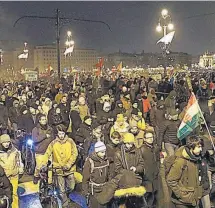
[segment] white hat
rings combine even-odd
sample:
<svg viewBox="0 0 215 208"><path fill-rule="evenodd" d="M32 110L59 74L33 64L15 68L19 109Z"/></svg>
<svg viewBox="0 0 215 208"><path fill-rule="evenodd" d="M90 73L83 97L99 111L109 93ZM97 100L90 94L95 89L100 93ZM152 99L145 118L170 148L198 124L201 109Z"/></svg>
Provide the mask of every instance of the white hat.
<svg viewBox="0 0 215 208"><path fill-rule="evenodd" d="M98 152L106 151L106 147L104 143L100 141L99 141L95 143L95 150L96 154Z"/></svg>

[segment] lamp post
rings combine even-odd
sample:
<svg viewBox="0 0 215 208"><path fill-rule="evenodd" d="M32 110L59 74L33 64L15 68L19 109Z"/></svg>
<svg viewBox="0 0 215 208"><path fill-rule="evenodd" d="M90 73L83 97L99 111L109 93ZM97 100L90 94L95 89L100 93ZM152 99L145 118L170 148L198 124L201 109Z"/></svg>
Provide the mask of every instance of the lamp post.
<svg viewBox="0 0 215 208"><path fill-rule="evenodd" d="M75 44L73 40L72 39L72 32L71 31L67 31L67 39L65 44L66 46L66 50L71 48L72 50L68 50L70 51L67 53L65 53L65 55L69 54L69 66L71 71L71 59L73 50L72 46L73 47L74 47L74 43Z"/></svg>
<svg viewBox="0 0 215 208"><path fill-rule="evenodd" d="M171 16L170 16L168 11L167 9L163 9L161 12L161 16L160 16L158 24L156 28L157 32L163 32L163 37L167 35L167 31L170 30L170 31L174 29L174 26L172 22ZM164 48L162 48L162 52L164 61L164 76L166 76L166 68L167 66L166 59L167 53L168 55L167 47L168 43L167 45L164 41Z"/></svg>

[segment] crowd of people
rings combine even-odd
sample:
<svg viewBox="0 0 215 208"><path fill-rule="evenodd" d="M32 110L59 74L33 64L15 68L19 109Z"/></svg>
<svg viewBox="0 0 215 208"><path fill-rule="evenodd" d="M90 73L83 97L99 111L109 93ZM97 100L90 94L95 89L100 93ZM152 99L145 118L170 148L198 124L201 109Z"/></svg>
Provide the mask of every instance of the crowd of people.
<svg viewBox="0 0 215 208"><path fill-rule="evenodd" d="M215 139L215 116L214 107L215 83L212 78L209 83L202 77L195 76L191 77L191 87L182 75L172 78L165 78L159 82L149 77L137 76L133 78L120 74L114 80L105 75L98 78L91 75L84 75L74 82L73 77L62 77L58 84L51 84L46 81L31 83L3 84L0 90L0 197L2 204L6 204L13 208L19 208L19 201L17 193L19 180L25 172L21 153L23 140L16 136L19 129L32 137L36 163L33 182L37 184L41 180L40 171L45 166L51 166L52 172L63 208L74 207L70 202L69 193L77 190L86 200L89 208L111 208L120 206L158 208L196 208L200 206L204 208L213 207L213 203L215 171L215 154L209 134ZM209 133L204 123L200 124L186 139L178 140L177 131L186 112L186 108L191 92L195 93L207 124ZM82 174L81 183L77 184L77 173Z"/></svg>

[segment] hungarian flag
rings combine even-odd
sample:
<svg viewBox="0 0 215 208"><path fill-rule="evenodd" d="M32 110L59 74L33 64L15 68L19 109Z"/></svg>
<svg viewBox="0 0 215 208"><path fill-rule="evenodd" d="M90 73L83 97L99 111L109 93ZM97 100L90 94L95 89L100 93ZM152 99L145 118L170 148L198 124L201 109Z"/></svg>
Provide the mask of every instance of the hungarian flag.
<svg viewBox="0 0 215 208"><path fill-rule="evenodd" d="M122 68L122 63L121 61L117 68L117 71L120 72L121 72Z"/></svg>
<svg viewBox="0 0 215 208"><path fill-rule="evenodd" d="M101 74L101 70L104 64L104 58L100 58L98 63L96 65L97 70L96 75L97 76L99 76Z"/></svg>
<svg viewBox="0 0 215 208"><path fill-rule="evenodd" d="M187 105L185 114L183 119L179 127L177 134L178 139L181 140L188 136L194 129L200 125L201 121L201 112L200 108L198 104L198 102L194 94L195 93L192 93Z"/></svg>

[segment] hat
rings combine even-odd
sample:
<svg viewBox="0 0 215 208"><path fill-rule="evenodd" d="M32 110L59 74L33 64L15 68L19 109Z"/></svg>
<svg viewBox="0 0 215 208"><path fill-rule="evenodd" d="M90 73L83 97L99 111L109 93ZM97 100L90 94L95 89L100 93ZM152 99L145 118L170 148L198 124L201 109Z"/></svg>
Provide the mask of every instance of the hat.
<svg viewBox="0 0 215 208"><path fill-rule="evenodd" d="M45 98L45 102L52 101L48 98Z"/></svg>
<svg viewBox="0 0 215 208"><path fill-rule="evenodd" d="M96 154L98 152L106 151L106 147L104 143L100 141L99 141L95 143L95 150Z"/></svg>
<svg viewBox="0 0 215 208"><path fill-rule="evenodd" d="M11 142L10 136L7 134L3 134L2 136L1 134L0 141L1 144L5 142Z"/></svg>
<svg viewBox="0 0 215 208"><path fill-rule="evenodd" d="M117 117L116 121L119 122L120 122L124 121L124 117L123 114L118 114Z"/></svg>
<svg viewBox="0 0 215 208"><path fill-rule="evenodd" d="M131 133L125 133L123 136L123 142L126 143L134 143L135 142L135 138L133 134Z"/></svg>
<svg viewBox="0 0 215 208"><path fill-rule="evenodd" d="M84 118L84 122L85 121L89 119L93 119L89 116L85 116Z"/></svg>

